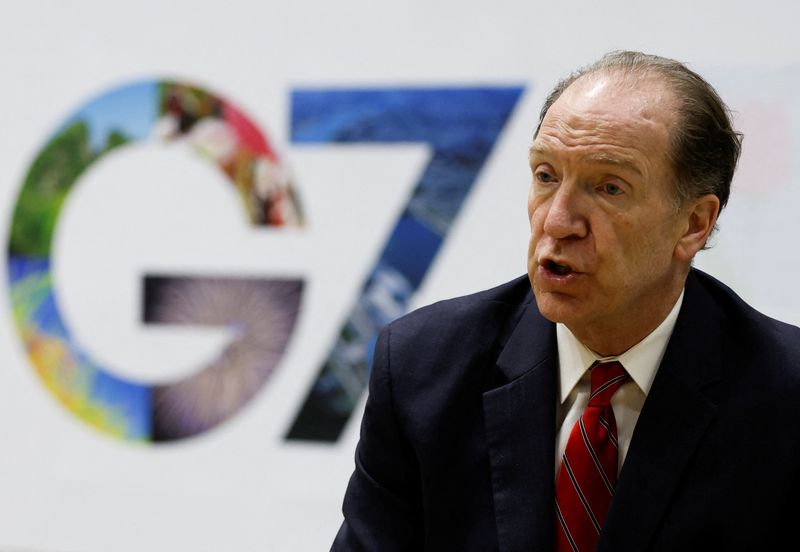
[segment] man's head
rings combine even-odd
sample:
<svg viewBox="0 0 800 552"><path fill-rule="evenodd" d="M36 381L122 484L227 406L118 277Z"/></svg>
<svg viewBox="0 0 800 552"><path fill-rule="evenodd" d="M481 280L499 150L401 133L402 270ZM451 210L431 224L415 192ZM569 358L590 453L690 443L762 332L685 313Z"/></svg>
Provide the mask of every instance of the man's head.
<svg viewBox="0 0 800 552"><path fill-rule="evenodd" d="M540 311L551 320L565 323L582 342L600 354L619 354L651 332L667 314L680 293L694 255L703 247L726 200L741 140L731 128L726 109L714 91L700 77L672 61L636 53L614 53L560 83L548 99L539 122L530 157L533 180L528 205L532 233L529 254L529 274Z"/></svg>

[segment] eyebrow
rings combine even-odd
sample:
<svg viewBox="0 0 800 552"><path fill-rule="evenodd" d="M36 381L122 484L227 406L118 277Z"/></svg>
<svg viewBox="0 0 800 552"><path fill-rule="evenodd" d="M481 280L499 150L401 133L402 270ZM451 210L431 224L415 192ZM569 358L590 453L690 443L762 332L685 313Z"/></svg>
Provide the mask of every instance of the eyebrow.
<svg viewBox="0 0 800 552"><path fill-rule="evenodd" d="M641 169L634 163L630 160L625 158L613 156L602 152L595 152L581 155L581 160L596 164L607 165L618 167L629 170L640 176L643 176ZM538 155L546 156L553 155L551 148L541 144L533 143L529 150L529 156Z"/></svg>

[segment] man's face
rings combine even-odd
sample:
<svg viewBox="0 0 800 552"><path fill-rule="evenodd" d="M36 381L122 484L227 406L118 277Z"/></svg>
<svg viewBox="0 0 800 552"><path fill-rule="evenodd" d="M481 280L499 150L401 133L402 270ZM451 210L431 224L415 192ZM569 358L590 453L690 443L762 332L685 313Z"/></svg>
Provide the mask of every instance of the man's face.
<svg viewBox="0 0 800 552"><path fill-rule="evenodd" d="M580 338L612 331L624 332L648 322L648 312L659 323L678 295L671 295L686 268L674 256L676 244L686 229L685 218L680 216L673 195L674 180L667 156L676 103L671 93L657 80L646 77L636 81L613 75L596 74L583 77L571 85L547 112L531 150L530 161L533 177L528 203L531 232L528 263L529 274L540 312L550 320L564 323ZM623 351L597 351L605 354Z"/></svg>

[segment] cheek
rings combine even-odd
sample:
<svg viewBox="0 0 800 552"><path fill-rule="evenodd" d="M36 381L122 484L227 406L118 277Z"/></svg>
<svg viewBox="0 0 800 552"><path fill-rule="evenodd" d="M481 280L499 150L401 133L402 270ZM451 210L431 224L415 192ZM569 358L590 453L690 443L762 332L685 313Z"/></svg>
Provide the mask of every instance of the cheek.
<svg viewBox="0 0 800 552"><path fill-rule="evenodd" d="M543 214L545 210L540 207L529 213L530 232L529 247L529 252L533 254L544 235L544 222L545 218Z"/></svg>
<svg viewBox="0 0 800 552"><path fill-rule="evenodd" d="M629 222L622 217L615 217L611 215L605 215L601 217L595 217L591 222L591 232L594 243L594 250L603 273L609 275L614 279L623 277L627 274L635 271L637 267L636 259L640 258L640 250L646 248L642 238L631 226Z"/></svg>
<svg viewBox="0 0 800 552"><path fill-rule="evenodd" d="M637 280L649 274L662 271L669 263L671 256L668 243L668 238L664 228L651 225L633 224L629 222L617 228L616 233L617 244L615 248L616 266L621 278Z"/></svg>
<svg viewBox="0 0 800 552"><path fill-rule="evenodd" d="M541 197L537 197L531 188L531 191L528 196L527 209L528 218L531 229L534 233L537 229L542 227L547 214L547 205Z"/></svg>
<svg viewBox="0 0 800 552"><path fill-rule="evenodd" d="M537 206L534 202L529 201L528 206L528 214L530 229L530 235L528 247L528 256L529 262L532 262L536 256L536 249L544 233L543 230L543 223L544 219L543 214L546 210L540 205Z"/></svg>
<svg viewBox="0 0 800 552"><path fill-rule="evenodd" d="M533 218L535 210L535 203L533 189L532 187L528 194L527 207L527 211L529 223L533 228Z"/></svg>

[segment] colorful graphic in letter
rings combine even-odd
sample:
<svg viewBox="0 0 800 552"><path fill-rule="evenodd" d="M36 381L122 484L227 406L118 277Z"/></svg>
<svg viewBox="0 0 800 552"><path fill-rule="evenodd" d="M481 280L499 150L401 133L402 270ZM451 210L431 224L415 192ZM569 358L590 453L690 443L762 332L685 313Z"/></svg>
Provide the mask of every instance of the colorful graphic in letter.
<svg viewBox="0 0 800 552"><path fill-rule="evenodd" d="M522 92L522 87L477 87L471 88L363 89L359 90L325 89L295 91L292 98L292 139L295 144L424 143L431 149L431 158L373 267L365 279L359 296L341 327L338 337L287 434L287 439L326 442L337 441L367 385L370 352L378 331L384 325L407 311L411 297L423 280Z"/></svg>
<svg viewBox="0 0 800 552"><path fill-rule="evenodd" d="M54 289L51 270L54 230L64 201L89 165L130 143L147 140L187 142L202 157L221 169L240 196L248 218L254 226L302 226L303 215L288 171L258 127L232 103L200 88L174 82L148 81L117 88L90 101L67 120L36 156L27 174L13 212L7 260L13 316L30 361L46 387L71 413L98 430L127 440L151 442L180 440L209 430L234 414L253 397L276 367L292 333L299 309L303 280L224 278L158 275L145 278L145 322L218 325L232 328L235 337L221 355L187 378L164 385L147 385L126 380L98 363L77 343L64 321Z"/></svg>

